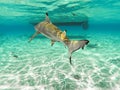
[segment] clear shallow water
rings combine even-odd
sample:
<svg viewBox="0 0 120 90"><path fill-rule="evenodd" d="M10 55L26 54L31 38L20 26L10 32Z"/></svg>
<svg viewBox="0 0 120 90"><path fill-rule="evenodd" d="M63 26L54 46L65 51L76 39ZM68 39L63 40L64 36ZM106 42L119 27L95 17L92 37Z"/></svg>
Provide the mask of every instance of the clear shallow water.
<svg viewBox="0 0 120 90"><path fill-rule="evenodd" d="M117 29L112 31L112 28L108 30L108 27L103 29L100 31L97 27L95 28L92 27L87 30L82 30L80 26L67 26L60 26L61 29L68 29L67 34L71 39L86 39L90 40L90 42L88 46L86 46L84 50L81 50L81 49L73 54L72 59L74 66L72 67L69 63L67 52L67 48L65 48L63 44L56 42L52 48L50 45L50 40L41 35L40 35L34 39L31 43L28 43L28 41L29 37L33 34L34 30L31 26L27 27L27 26L22 29L21 28L17 26L18 29L5 33L4 31L0 31L2 32L0 36L0 89L7 90L5 89L14 90L48 90L119 90L120 86L120 54L119 56L120 50L120 33ZM30 29L28 33L28 30L25 29Z"/></svg>
<svg viewBox="0 0 120 90"><path fill-rule="evenodd" d="M19 24L23 23L25 24L32 23L36 23L43 20L44 19L44 15L47 11L48 12L53 23L54 22L79 22L87 18L92 22L90 23L119 23L120 19L119 15L120 5L120 1L118 0L106 0L108 1L103 0L97 1L99 0L68 0L62 0L64 1L58 0L49 0L51 1L44 0L38 1L40 0L26 0L28 1L15 0L9 1L11 0L0 0L0 7L1 5L0 12L1 10L0 17L0 24L12 24L16 23Z"/></svg>
<svg viewBox="0 0 120 90"><path fill-rule="evenodd" d="M0 0L0 60L0 90L119 90L120 88L120 38L120 19L119 15L120 5L120 0L106 0L108 1L102 0L99 1L95 0L56 0L51 0L47 1L43 0L29 0L25 1L21 0ZM83 51L81 49L73 54L72 59L74 66L71 66L69 63L67 47L66 49L63 44L56 42L52 48L50 44L50 40L41 35L37 37L30 43L28 43L29 38L34 32L33 24L37 23L43 20L47 11L50 18L53 23L68 23L70 22L79 23L83 21L88 20L89 26L88 30L84 30L81 26L74 25L64 26L59 26L59 28L63 30L67 29L67 36L71 39L88 39L90 42Z"/></svg>

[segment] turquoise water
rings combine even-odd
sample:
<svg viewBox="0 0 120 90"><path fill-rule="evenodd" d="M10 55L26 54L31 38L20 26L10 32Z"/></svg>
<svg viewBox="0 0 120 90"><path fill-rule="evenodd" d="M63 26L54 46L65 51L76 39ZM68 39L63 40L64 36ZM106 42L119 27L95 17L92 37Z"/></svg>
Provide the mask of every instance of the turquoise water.
<svg viewBox="0 0 120 90"><path fill-rule="evenodd" d="M49 1L41 1L41 2L37 0L33 1L21 1L15 0L11 1L5 0L0 1L1 10L0 17L1 21L0 22L0 90L119 90L120 88L120 26L120 17L119 19L120 2L116 0L101 1L93 0L94 1L88 0L83 1L79 0L71 1L73 0L67 1L68 0L61 1L57 1L53 0ZM73 66L69 65L68 51L62 43L56 42L51 48L50 40L42 35L38 35L31 43L27 43L29 39L34 32L34 28L32 24L36 23L40 21L44 20L44 15L46 11L48 11L51 19L54 23L71 22L80 22L85 20L84 15L89 21L89 26L87 30L85 30L79 25L57 25L61 30L67 30L67 36L71 39L78 39L82 40L87 38L90 42L85 48L84 50L81 49L73 53L72 60ZM58 6L55 5L59 2ZM65 13L62 11L65 10Z"/></svg>

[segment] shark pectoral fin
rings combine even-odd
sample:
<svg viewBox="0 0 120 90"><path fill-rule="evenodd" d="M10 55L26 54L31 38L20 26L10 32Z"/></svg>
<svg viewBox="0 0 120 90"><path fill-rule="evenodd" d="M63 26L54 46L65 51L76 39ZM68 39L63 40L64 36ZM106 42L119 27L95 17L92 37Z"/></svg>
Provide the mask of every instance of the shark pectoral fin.
<svg viewBox="0 0 120 90"><path fill-rule="evenodd" d="M41 34L39 32L35 32L32 36L28 42L31 42L33 38L39 34Z"/></svg>
<svg viewBox="0 0 120 90"><path fill-rule="evenodd" d="M55 41L53 40L51 40L51 46L53 46Z"/></svg>

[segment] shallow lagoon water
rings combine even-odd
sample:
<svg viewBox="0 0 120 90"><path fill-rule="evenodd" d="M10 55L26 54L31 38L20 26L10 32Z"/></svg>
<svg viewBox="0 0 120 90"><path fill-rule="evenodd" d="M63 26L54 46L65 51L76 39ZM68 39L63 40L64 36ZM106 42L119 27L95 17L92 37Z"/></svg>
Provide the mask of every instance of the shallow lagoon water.
<svg viewBox="0 0 120 90"><path fill-rule="evenodd" d="M23 0L0 0L0 60L0 90L120 90L120 30L120 19L119 15L120 5L120 1L118 0L74 0L48 0ZM37 36L31 43L28 43L29 38L35 32L33 25L43 20L47 11L51 20L54 23L62 30L67 30L67 36L71 39L75 39L79 40L88 39L90 42L85 48L84 50L81 49L72 54L72 60L73 66L70 65L68 57L68 51L62 43L56 42L51 48L50 40L41 35ZM79 24L82 22L88 20L89 27L85 31ZM63 24L70 24L67 26ZM62 26L58 25L61 24Z"/></svg>
<svg viewBox="0 0 120 90"><path fill-rule="evenodd" d="M17 29L13 32L9 32L5 33L4 31L0 31L2 32L0 36L0 89L3 90L58 90L119 90L120 86L120 54L119 56L120 50L120 34L118 30L116 30L112 31L112 27L110 30L107 26L107 28L101 28L101 31L99 30L100 28L93 28L91 27L95 25L92 25L89 30L84 30L79 26L59 26L59 28L64 29L70 29L68 30L67 30L67 34L70 39L86 39L90 40L90 43L86 46L84 50L81 49L74 53L72 57L73 66L72 67L69 63L67 47L66 49L62 43L56 42L51 48L50 41L50 40L41 35L37 36L31 43L28 43L29 37L33 34L34 30L35 29L30 26L22 29L17 26L17 28L21 29L21 31ZM28 28L31 28L28 33ZM76 33L78 34L73 34Z"/></svg>

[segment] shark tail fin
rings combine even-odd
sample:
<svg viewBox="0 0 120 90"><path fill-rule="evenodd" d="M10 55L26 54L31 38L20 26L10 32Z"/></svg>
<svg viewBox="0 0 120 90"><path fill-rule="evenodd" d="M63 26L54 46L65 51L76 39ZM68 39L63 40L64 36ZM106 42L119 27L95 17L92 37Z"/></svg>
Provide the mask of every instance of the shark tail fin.
<svg viewBox="0 0 120 90"><path fill-rule="evenodd" d="M73 52L74 52L80 49L80 48L84 49L85 45L87 45L89 42L89 40L73 40L69 41L69 43L67 45L67 46L69 50L69 58L71 66L72 64L71 58L73 57L71 57Z"/></svg>

